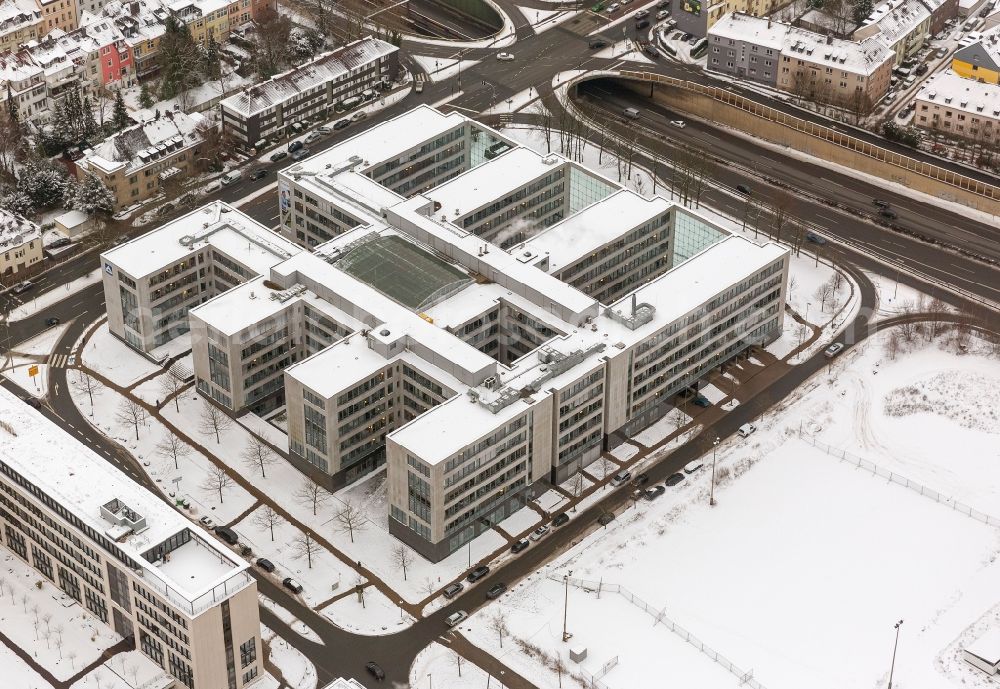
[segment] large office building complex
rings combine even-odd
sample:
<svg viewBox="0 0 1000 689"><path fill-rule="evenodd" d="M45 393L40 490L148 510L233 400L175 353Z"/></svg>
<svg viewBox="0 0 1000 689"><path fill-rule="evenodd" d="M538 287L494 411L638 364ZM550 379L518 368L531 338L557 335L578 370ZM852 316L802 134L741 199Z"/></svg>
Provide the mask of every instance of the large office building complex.
<svg viewBox="0 0 1000 689"><path fill-rule="evenodd" d="M177 680L175 686L193 689L243 689L263 674L256 583L245 562L160 499L145 490L7 390L0 390L0 542L99 620L136 645L137 649Z"/></svg>
<svg viewBox="0 0 1000 689"><path fill-rule="evenodd" d="M733 235L697 213L657 197L647 199L559 154L539 154L468 118L420 106L279 173L281 231L289 241L307 249L273 263L239 285L189 309L197 388L234 414L285 411L291 461L317 481L334 488L388 464L391 532L428 558L438 561L523 505L540 481L562 481L598 458L614 438L630 435L662 417L676 395L749 346L769 342L781 332L789 254L779 246ZM106 273L107 289L116 294L120 286ZM144 238L131 243L139 256L144 243L156 240Z"/></svg>

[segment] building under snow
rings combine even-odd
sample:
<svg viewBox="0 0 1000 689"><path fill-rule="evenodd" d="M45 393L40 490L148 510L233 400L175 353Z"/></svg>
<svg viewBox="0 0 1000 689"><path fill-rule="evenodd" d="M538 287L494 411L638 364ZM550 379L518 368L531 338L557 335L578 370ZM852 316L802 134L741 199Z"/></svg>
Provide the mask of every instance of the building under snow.
<svg viewBox="0 0 1000 689"><path fill-rule="evenodd" d="M43 256L43 249L40 229L37 224L5 209L0 208L0 276L8 276L22 272L31 267L41 263Z"/></svg>

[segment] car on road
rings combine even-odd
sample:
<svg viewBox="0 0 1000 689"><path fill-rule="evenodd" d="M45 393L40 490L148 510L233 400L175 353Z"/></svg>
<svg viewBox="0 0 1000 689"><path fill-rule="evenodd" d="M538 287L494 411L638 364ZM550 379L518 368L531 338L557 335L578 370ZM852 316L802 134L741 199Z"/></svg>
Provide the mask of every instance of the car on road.
<svg viewBox="0 0 1000 689"><path fill-rule="evenodd" d="M314 142L319 140L323 136L317 131L313 131L308 134L305 138L304 143L306 144L310 144Z"/></svg>
<svg viewBox="0 0 1000 689"><path fill-rule="evenodd" d="M199 523L203 526L211 530L215 525L213 520L207 516L204 516L199 519Z"/></svg>
<svg viewBox="0 0 1000 689"><path fill-rule="evenodd" d="M636 30L640 30L646 28L650 26L650 21L647 19L642 19L637 21L635 25Z"/></svg>
<svg viewBox="0 0 1000 689"><path fill-rule="evenodd" d="M676 473L669 476L665 483L665 486L670 487L674 486L680 483L685 480L685 475L682 473Z"/></svg>
<svg viewBox="0 0 1000 689"><path fill-rule="evenodd" d="M298 161L308 157L311 153L310 149L306 148L301 148L292 153L291 157L293 161Z"/></svg>
<svg viewBox="0 0 1000 689"><path fill-rule="evenodd" d="M601 38L593 38L589 40L588 47L591 49L597 49L607 47L608 43L605 39Z"/></svg>
<svg viewBox="0 0 1000 689"><path fill-rule="evenodd" d="M533 530L529 537L533 541L537 541L544 537L549 532L549 527L545 525L542 525Z"/></svg>
<svg viewBox="0 0 1000 689"><path fill-rule="evenodd" d="M324 125L317 128L315 132L322 136L330 135L333 131L332 127L328 125Z"/></svg>
<svg viewBox="0 0 1000 689"><path fill-rule="evenodd" d="M283 586L291 591L296 594L301 594L303 591L303 587L294 579L290 577L286 577L282 582Z"/></svg>
<svg viewBox="0 0 1000 689"><path fill-rule="evenodd" d="M603 526L606 526L615 520L615 515L611 512L604 512L597 520L598 523Z"/></svg>
<svg viewBox="0 0 1000 689"><path fill-rule="evenodd" d="M49 327L55 326L60 324L60 319L56 317L50 317L45 320L45 325Z"/></svg>
<svg viewBox="0 0 1000 689"><path fill-rule="evenodd" d="M744 195L749 196L753 193L747 185L743 184L737 184L736 191Z"/></svg>
<svg viewBox="0 0 1000 689"><path fill-rule="evenodd" d="M444 588L443 593L446 599L451 599L458 595L465 587L460 583L456 582L451 584Z"/></svg>
<svg viewBox="0 0 1000 689"><path fill-rule="evenodd" d="M707 408L711 406L711 403L708 398L700 394L696 394L692 400L693 404L699 407L703 408Z"/></svg>
<svg viewBox="0 0 1000 689"><path fill-rule="evenodd" d="M18 295L28 291L34 287L34 283L29 280L25 280L14 285L11 291L13 294Z"/></svg>
<svg viewBox="0 0 1000 689"><path fill-rule="evenodd" d="M529 540L525 539L521 539L513 544L511 547L511 553L517 554L528 548L530 544Z"/></svg>
<svg viewBox="0 0 1000 689"><path fill-rule="evenodd" d="M222 185L226 186L237 183L241 180L242 176L242 172L238 170L234 170L229 172L222 176L220 180Z"/></svg>
<svg viewBox="0 0 1000 689"><path fill-rule="evenodd" d="M656 485L647 489L643 492L643 496L647 501L652 501L660 497L666 490L664 486L660 485Z"/></svg>
<svg viewBox="0 0 1000 689"><path fill-rule="evenodd" d="M288 144L287 149L288 153L293 153L303 148L304 148L304 143L300 140L294 140Z"/></svg>
<svg viewBox="0 0 1000 689"><path fill-rule="evenodd" d="M694 473L703 467L704 463L702 459L696 459L691 461L684 465L683 469L686 474L690 474Z"/></svg>
<svg viewBox="0 0 1000 689"><path fill-rule="evenodd" d="M270 155L270 160L273 162L277 162L287 157L288 153L285 151L278 151Z"/></svg>
<svg viewBox="0 0 1000 689"><path fill-rule="evenodd" d="M552 523L553 527L559 527L564 525L570 521L570 517L566 512L562 512L555 517Z"/></svg>
<svg viewBox="0 0 1000 689"><path fill-rule="evenodd" d="M268 175L268 170L262 168L253 171L248 178L251 181L255 181L263 178Z"/></svg>
<svg viewBox="0 0 1000 689"><path fill-rule="evenodd" d="M503 583L497 583L488 589L486 596L489 600L494 600L498 598L507 591L507 585Z"/></svg>
<svg viewBox="0 0 1000 689"><path fill-rule="evenodd" d="M501 52L496 54L496 59L500 61L512 61L515 59L513 53Z"/></svg>
<svg viewBox="0 0 1000 689"><path fill-rule="evenodd" d="M424 88L424 83L423 81L419 81L415 83L414 88L414 92L418 94L422 93Z"/></svg>
<svg viewBox="0 0 1000 689"><path fill-rule="evenodd" d="M757 430L757 428L754 424L750 423L746 423L739 427L737 432L742 438L746 438Z"/></svg>
<svg viewBox="0 0 1000 689"><path fill-rule="evenodd" d="M446 623L449 627L453 627L457 625L463 621L468 617L468 612L460 610L453 613L446 618Z"/></svg>
<svg viewBox="0 0 1000 689"><path fill-rule="evenodd" d="M624 470L619 472L612 478L611 483L612 486L620 486L627 482L631 479L631 474L628 470Z"/></svg>
<svg viewBox="0 0 1000 689"><path fill-rule="evenodd" d="M662 20L670 16L670 11L667 9L662 9L657 12L656 17L657 20Z"/></svg>
<svg viewBox="0 0 1000 689"><path fill-rule="evenodd" d="M823 245L827 244L827 240L823 237L812 232L807 232L805 236L806 241L819 245Z"/></svg>
<svg viewBox="0 0 1000 689"><path fill-rule="evenodd" d="M223 526L216 526L214 529L216 535L229 544L235 546L239 541L238 535L232 530Z"/></svg>
<svg viewBox="0 0 1000 689"><path fill-rule="evenodd" d="M640 473L632 480L632 484L637 487L640 487L644 485L649 482L649 478L648 474L644 473Z"/></svg>
<svg viewBox="0 0 1000 689"><path fill-rule="evenodd" d="M31 407L35 409L41 409L41 404L38 399L32 397L23 398L24 403Z"/></svg>
<svg viewBox="0 0 1000 689"><path fill-rule="evenodd" d="M880 210L879 215L884 218L891 220L895 219L899 216L895 211L889 208L884 208Z"/></svg>
<svg viewBox="0 0 1000 689"><path fill-rule="evenodd" d="M839 354L844 348L844 343L835 343L827 347L824 351L824 355L828 358L833 358Z"/></svg>
<svg viewBox="0 0 1000 689"><path fill-rule="evenodd" d="M638 11L633 15L634 19L638 20L643 19L649 16L649 9L643 9Z"/></svg>
<svg viewBox="0 0 1000 689"><path fill-rule="evenodd" d="M690 33L686 32L681 35L680 40L686 42L694 36Z"/></svg>
<svg viewBox="0 0 1000 689"><path fill-rule="evenodd" d="M670 123L674 127L682 129L686 127L686 122L682 120L671 120Z"/></svg>
<svg viewBox="0 0 1000 689"><path fill-rule="evenodd" d="M369 661L366 665L366 669L376 680L380 682L384 680L386 676L384 670L377 663L373 661Z"/></svg>
<svg viewBox="0 0 1000 689"><path fill-rule="evenodd" d="M367 112L360 110L351 115L351 122L358 122L364 120L367 116Z"/></svg>
<svg viewBox="0 0 1000 689"><path fill-rule="evenodd" d="M345 118L335 122L333 126L334 131L338 131L347 128L351 123L351 119Z"/></svg>
<svg viewBox="0 0 1000 689"><path fill-rule="evenodd" d="M269 573L273 573L276 568L274 564L269 560L265 558L258 558L256 561L256 565L261 569Z"/></svg>
<svg viewBox="0 0 1000 689"><path fill-rule="evenodd" d="M890 202L877 198L872 199L872 204L878 207L883 208L889 208Z"/></svg>
<svg viewBox="0 0 1000 689"><path fill-rule="evenodd" d="M72 367L76 365L76 354L72 354L68 357L67 362L67 366Z"/></svg>
<svg viewBox="0 0 1000 689"><path fill-rule="evenodd" d="M480 565L473 570L467 577L466 580L471 583L474 583L485 577L490 571L489 567L485 565Z"/></svg>
<svg viewBox="0 0 1000 689"><path fill-rule="evenodd" d="M621 5L619 3L615 2L610 5L606 8L605 12L610 14L616 11L620 8Z"/></svg>

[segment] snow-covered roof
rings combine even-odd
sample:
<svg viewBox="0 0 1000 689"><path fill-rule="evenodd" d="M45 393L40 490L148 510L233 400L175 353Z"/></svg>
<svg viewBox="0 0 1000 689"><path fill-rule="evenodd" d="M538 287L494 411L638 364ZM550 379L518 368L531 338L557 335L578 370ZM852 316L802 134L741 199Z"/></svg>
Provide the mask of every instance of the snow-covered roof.
<svg viewBox="0 0 1000 689"><path fill-rule="evenodd" d="M958 60L994 71L1000 71L1000 26L996 26L988 31L984 32L980 40L974 44L960 48L953 54L953 60Z"/></svg>
<svg viewBox="0 0 1000 689"><path fill-rule="evenodd" d="M357 70L397 51L396 47L384 41L368 36L335 50L321 55L297 68L272 77L268 81L251 86L221 102L222 108L246 118L297 96L302 92L337 78L353 70Z"/></svg>
<svg viewBox="0 0 1000 689"><path fill-rule="evenodd" d="M992 665L1000 664L1000 628L992 627L963 650L973 655Z"/></svg>
<svg viewBox="0 0 1000 689"><path fill-rule="evenodd" d="M352 678L345 678L341 677L336 679L331 683L321 689L364 689L364 686L356 680Z"/></svg>
<svg viewBox="0 0 1000 689"><path fill-rule="evenodd" d="M0 35L14 32L32 24L41 23L41 11L31 0L1 0L0 5Z"/></svg>
<svg viewBox="0 0 1000 689"><path fill-rule="evenodd" d="M231 596L252 582L247 565L162 500L129 478L38 411L26 405L15 395L3 388L0 395L0 460L53 499L87 527L111 542L143 572L143 581L191 616ZM190 533L190 541L172 551L168 561L154 562L147 558L149 550L184 532Z"/></svg>
<svg viewBox="0 0 1000 689"><path fill-rule="evenodd" d="M39 238L41 234L40 227L35 223L19 215L0 207L0 251L6 251Z"/></svg>
<svg viewBox="0 0 1000 689"><path fill-rule="evenodd" d="M894 46L912 34L922 23L927 21L931 15L930 10L918 0L889 0L876 6L855 32L855 38L859 39L866 38L876 35L889 46Z"/></svg>
<svg viewBox="0 0 1000 689"><path fill-rule="evenodd" d="M207 246L211 246L259 274L265 274L271 266L301 252L301 248L225 203L216 201L103 253L101 260L110 262L134 278L139 279L180 261Z"/></svg>
<svg viewBox="0 0 1000 689"><path fill-rule="evenodd" d="M131 171L140 169L180 150L200 143L202 138L197 128L204 120L203 116L197 113L188 114L178 111L167 110L159 117L129 127L84 152L84 157L78 164L85 168L92 165L109 174L120 170Z"/></svg>
<svg viewBox="0 0 1000 689"><path fill-rule="evenodd" d="M90 217L86 212L78 210L70 210L54 218L54 222L68 229L78 227L85 224L90 221Z"/></svg>
<svg viewBox="0 0 1000 689"><path fill-rule="evenodd" d="M192 14L204 17L228 7L230 3L226 0L178 0L168 5L169 9L173 12L178 15Z"/></svg>
<svg viewBox="0 0 1000 689"><path fill-rule="evenodd" d="M925 82L918 92L916 100L972 114L982 118L1000 119L1000 86L963 78L953 73L941 72Z"/></svg>
<svg viewBox="0 0 1000 689"><path fill-rule="evenodd" d="M729 13L718 20L709 30L709 35L739 41L747 41L763 47L770 47L774 49L780 49L784 46L785 37L791 26L786 23L740 13Z"/></svg>
<svg viewBox="0 0 1000 689"><path fill-rule="evenodd" d="M0 84L11 83L14 88L23 88L20 83L35 79L36 82L40 80L43 70L31 60L31 55L27 50L16 52L0 53Z"/></svg>

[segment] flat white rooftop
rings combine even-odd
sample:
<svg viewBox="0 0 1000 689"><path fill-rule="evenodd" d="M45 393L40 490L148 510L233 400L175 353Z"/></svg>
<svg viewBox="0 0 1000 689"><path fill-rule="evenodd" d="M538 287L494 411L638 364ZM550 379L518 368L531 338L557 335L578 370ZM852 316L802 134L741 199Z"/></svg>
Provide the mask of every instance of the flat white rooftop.
<svg viewBox="0 0 1000 689"><path fill-rule="evenodd" d="M987 663L995 665L1000 663L1000 628L991 628L963 650L981 659Z"/></svg>
<svg viewBox="0 0 1000 689"><path fill-rule="evenodd" d="M228 205L217 201L198 209L104 253L102 257L135 278L145 277L179 261L193 252L210 245L259 274L264 274L272 265L302 252L301 248Z"/></svg>

